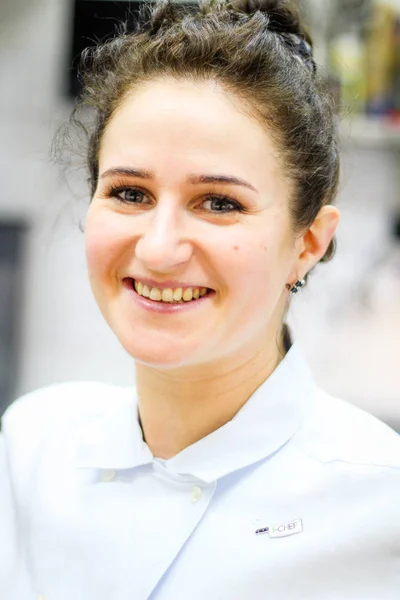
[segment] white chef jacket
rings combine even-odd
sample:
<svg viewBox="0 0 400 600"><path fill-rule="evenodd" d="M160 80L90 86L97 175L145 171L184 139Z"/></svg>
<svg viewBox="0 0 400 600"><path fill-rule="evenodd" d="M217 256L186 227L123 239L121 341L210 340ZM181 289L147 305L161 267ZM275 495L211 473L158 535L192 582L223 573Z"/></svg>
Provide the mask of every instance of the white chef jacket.
<svg viewBox="0 0 400 600"><path fill-rule="evenodd" d="M143 439L139 424L135 389L90 382L54 385L29 394L14 402L3 417L0 481L0 600L335 600L400 600L400 435L370 415L321 391L316 385L298 346L294 344L280 364L229 423L167 460L156 460Z"/></svg>

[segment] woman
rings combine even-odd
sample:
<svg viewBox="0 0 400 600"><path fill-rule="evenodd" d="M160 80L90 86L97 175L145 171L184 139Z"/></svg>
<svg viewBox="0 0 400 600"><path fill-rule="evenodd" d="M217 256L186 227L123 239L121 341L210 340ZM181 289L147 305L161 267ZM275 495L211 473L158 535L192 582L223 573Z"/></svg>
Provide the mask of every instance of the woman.
<svg viewBox="0 0 400 600"><path fill-rule="evenodd" d="M102 315L136 364L136 389L93 383L69 383L38 390L13 403L3 418L1 598L64 600L174 600L178 599L395 600L400 589L400 443L396 433L373 417L319 390L284 321L290 298L300 290L314 265L331 257L339 213L333 205L339 171L334 118L328 96L317 75L310 44L294 8L283 2L265 2L264 6L216 4L208 0L199 7L183 8L163 2L143 12L137 32L124 33L85 56L82 105L95 113L88 151L91 191L85 234L90 282Z"/></svg>

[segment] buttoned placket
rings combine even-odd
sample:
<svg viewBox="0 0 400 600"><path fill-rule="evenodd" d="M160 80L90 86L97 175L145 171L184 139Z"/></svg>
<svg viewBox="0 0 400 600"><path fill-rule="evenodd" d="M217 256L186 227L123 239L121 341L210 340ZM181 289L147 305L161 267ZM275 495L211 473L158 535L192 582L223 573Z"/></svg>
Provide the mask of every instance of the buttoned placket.
<svg viewBox="0 0 400 600"><path fill-rule="evenodd" d="M153 470L154 476L160 483L165 485L174 494L179 505L179 518L174 527L171 522L169 531L166 523L163 531L161 531L160 544L169 544L168 550L158 547L154 553L159 556L154 558L151 578L146 583L146 590L144 598L148 598L155 589L159 581L171 567L182 549L197 527L210 505L217 486L217 482L206 483L191 475L182 475L169 469L168 465L153 461Z"/></svg>
<svg viewBox="0 0 400 600"><path fill-rule="evenodd" d="M151 554L151 564L144 565L140 572L141 581L137 581L137 587L135 593L136 600L146 600L156 588L158 583L171 566L205 514L211 502L217 486L216 482L205 482L189 474L179 474L168 468L167 464L163 464L154 459L149 469L149 475L153 481L151 489L157 489L158 493L150 492L148 507L148 525L145 536L149 539L157 539L157 543L153 548ZM99 475L98 481L103 485L116 486L122 478L116 469L104 469ZM138 547L142 547L147 541L138 538L136 542ZM171 504L176 509L169 519L168 508ZM162 519L160 515L166 514L166 518ZM157 506L157 513L153 512ZM135 477L132 484L135 485Z"/></svg>

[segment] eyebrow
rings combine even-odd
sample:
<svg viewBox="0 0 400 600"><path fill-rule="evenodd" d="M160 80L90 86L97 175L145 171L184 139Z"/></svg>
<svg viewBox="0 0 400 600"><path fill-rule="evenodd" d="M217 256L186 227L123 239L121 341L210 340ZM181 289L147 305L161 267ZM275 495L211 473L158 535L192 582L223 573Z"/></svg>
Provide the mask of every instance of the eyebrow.
<svg viewBox="0 0 400 600"><path fill-rule="evenodd" d="M192 174L188 176L188 182L195 185L196 184L222 183L239 186L246 187L249 189L258 193L258 190L248 182L242 179L228 175L198 175ZM123 175L143 179L154 180L155 178L154 174L147 170L123 167L117 167L106 170L100 177L101 179L114 175Z"/></svg>

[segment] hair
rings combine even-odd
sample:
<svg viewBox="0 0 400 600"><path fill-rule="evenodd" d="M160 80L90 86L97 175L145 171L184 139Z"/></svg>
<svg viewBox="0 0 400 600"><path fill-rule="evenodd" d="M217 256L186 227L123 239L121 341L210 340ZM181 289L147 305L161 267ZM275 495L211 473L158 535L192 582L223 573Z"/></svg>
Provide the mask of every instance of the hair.
<svg viewBox="0 0 400 600"><path fill-rule="evenodd" d="M283 162L292 190L289 205L294 231L305 231L313 222L322 206L333 202L337 191L339 175L339 158L334 103L324 80L318 73L312 54L312 41L302 22L298 8L288 0L201 0L198 4L184 5L165 0L157 0L154 5L143 4L134 23L124 23L113 39L84 51L81 58L80 75L82 92L69 124L84 126L80 110L90 108L94 117L90 129L85 129L88 139L86 159L92 196L96 190L99 172L99 153L103 135L108 124L129 93L142 84L159 78L185 79L217 82L227 93L235 95L272 137ZM321 263L331 259L336 249L333 238Z"/></svg>

